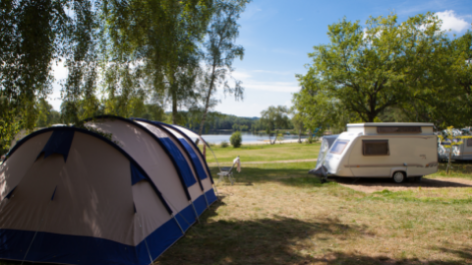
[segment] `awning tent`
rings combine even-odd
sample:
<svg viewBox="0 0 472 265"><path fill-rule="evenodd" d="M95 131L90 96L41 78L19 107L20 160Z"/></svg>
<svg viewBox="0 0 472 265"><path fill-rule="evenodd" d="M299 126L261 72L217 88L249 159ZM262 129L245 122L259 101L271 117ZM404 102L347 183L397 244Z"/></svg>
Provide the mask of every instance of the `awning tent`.
<svg viewBox="0 0 472 265"><path fill-rule="evenodd" d="M327 177L327 171L325 167L324 168L323 163L328 152L331 147L339 135L328 135L322 137L320 149L317 159L317 162L315 168L309 171L309 174L311 174L322 177Z"/></svg>
<svg viewBox="0 0 472 265"><path fill-rule="evenodd" d="M177 146L175 137L164 130L150 130L136 122L116 117L101 117L88 121L86 125L96 131L111 134L111 141L96 132L70 127L57 127L44 129L33 133L18 142L0 168L0 259L69 264L149 264L180 238L197 219L216 199L212 187L202 182L183 146ZM207 180L211 179L210 173L205 170Z"/></svg>

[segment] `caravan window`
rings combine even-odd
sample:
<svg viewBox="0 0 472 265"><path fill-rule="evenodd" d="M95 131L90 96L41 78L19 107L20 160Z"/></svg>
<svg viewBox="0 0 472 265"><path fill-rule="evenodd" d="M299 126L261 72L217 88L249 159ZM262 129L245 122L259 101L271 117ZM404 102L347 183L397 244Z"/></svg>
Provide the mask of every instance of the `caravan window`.
<svg viewBox="0 0 472 265"><path fill-rule="evenodd" d="M363 145L363 155L389 155L389 149L388 140L364 140L362 141Z"/></svg>
<svg viewBox="0 0 472 265"><path fill-rule="evenodd" d="M377 128L377 132L380 133L421 133L422 131L420 126L380 126L378 127Z"/></svg>
<svg viewBox="0 0 472 265"><path fill-rule="evenodd" d="M342 153L349 142L349 140L339 140L335 142L331 149L330 153L335 154L342 154Z"/></svg>

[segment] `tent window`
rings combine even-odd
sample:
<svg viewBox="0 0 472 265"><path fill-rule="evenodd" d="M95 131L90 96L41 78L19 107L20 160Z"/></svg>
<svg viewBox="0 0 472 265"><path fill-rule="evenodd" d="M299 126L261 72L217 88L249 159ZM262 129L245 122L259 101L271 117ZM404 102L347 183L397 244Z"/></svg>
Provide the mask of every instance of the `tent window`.
<svg viewBox="0 0 472 265"><path fill-rule="evenodd" d="M388 140L364 140L362 141L363 145L363 155L369 156L370 155L389 155L389 149Z"/></svg>
<svg viewBox="0 0 472 265"><path fill-rule="evenodd" d="M337 141L336 141L331 149L330 153L335 154L342 154L345 148L349 142L349 140L339 140Z"/></svg>
<svg viewBox="0 0 472 265"><path fill-rule="evenodd" d="M472 146L472 138L468 138L470 139L467 139L467 146L469 146L467 147Z"/></svg>
<svg viewBox="0 0 472 265"><path fill-rule="evenodd" d="M381 126L377 127L377 133L421 133L422 131L420 126Z"/></svg>

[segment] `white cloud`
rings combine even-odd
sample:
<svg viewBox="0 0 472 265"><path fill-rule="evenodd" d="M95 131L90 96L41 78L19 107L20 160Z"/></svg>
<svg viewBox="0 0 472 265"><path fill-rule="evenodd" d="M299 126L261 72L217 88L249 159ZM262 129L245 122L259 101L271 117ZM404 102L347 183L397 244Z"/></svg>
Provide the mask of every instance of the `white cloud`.
<svg viewBox="0 0 472 265"><path fill-rule="evenodd" d="M247 90L251 89L255 90L259 90L277 92L286 92L291 93L298 92L300 89L297 82L269 81L258 81L261 80L256 74L254 76L250 74L243 70L239 70L232 73L234 79L242 81L242 86ZM295 75L291 72L268 71L266 70L254 70L253 73L265 73L280 75Z"/></svg>
<svg viewBox="0 0 472 265"><path fill-rule="evenodd" d="M436 14L443 22L441 29L443 30L447 30L451 29L453 31L460 32L466 29L469 25L469 23L464 20L465 19L459 17L455 14L453 10L447 10L443 12L437 12Z"/></svg>
<svg viewBox="0 0 472 265"><path fill-rule="evenodd" d="M237 80L247 79L251 77L251 75L246 72L239 71L235 71L231 73L232 77L236 79Z"/></svg>
<svg viewBox="0 0 472 265"><path fill-rule="evenodd" d="M298 92L300 89L297 84L298 83L292 82L263 82L250 80L246 82L243 81L243 87L247 89L261 90L275 92L287 92L291 93Z"/></svg>

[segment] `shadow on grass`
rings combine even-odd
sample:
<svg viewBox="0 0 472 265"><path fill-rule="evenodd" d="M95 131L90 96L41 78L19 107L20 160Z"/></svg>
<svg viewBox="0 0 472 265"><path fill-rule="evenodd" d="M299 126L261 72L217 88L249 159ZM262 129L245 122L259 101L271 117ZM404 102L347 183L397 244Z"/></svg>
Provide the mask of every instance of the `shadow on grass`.
<svg viewBox="0 0 472 265"><path fill-rule="evenodd" d="M455 255L463 259L468 261L467 265L472 263L472 250L471 248L465 249L456 250L458 249L441 248L436 249L438 250L445 253L450 253Z"/></svg>
<svg viewBox="0 0 472 265"><path fill-rule="evenodd" d="M245 167L241 173L234 173L233 175L235 180L234 185L240 185L244 186L251 185L255 183L277 182L281 182L288 185L299 186L320 186L322 185L319 178L313 176L308 174L309 169L305 168L267 168L249 167ZM216 185L230 185L229 181L225 180L220 183L218 179L215 180ZM216 171L212 171L212 175L216 175Z"/></svg>
<svg viewBox="0 0 472 265"><path fill-rule="evenodd" d="M327 218L310 222L279 216L270 219L240 220L224 220L214 221L210 218L218 215L217 210L225 202L219 202L206 212L201 219L201 224L193 227L186 236L160 257L154 264L165 265L183 264L202 265L235 265L258 264L262 265L287 264L385 264L424 264L425 260L420 261L414 258L406 258L395 260L385 256L370 256L366 254L341 252L332 250L329 247L333 239L344 240L352 240L352 238L369 237L376 236L366 231L368 227L354 224L348 225L342 223L338 220ZM463 264L465 260L470 259L470 254L465 250L447 250L437 249L437 251L445 251L463 260L459 261L443 260L427 260L426 264L449 265Z"/></svg>
<svg viewBox="0 0 472 265"><path fill-rule="evenodd" d="M472 185L468 185L463 183L456 182L449 180L444 180L423 178L420 182L416 182L406 181L400 184L394 183L392 179L388 178L361 178L357 179L351 178L331 178L329 179L341 184L345 184L353 186L363 186L367 187L372 186L378 186L387 188L392 187L396 188L399 187L416 188L420 187L427 188L465 188L472 187Z"/></svg>
<svg viewBox="0 0 472 265"><path fill-rule="evenodd" d="M342 178L336 177L330 178L327 183L322 184L319 178L309 174L307 168L282 168L276 168L278 167L270 168L247 167L240 173L234 173L235 180L234 185L239 186L250 186L256 183L278 182L286 185L298 187L319 187L339 184L362 187L368 188L372 186L381 187L381 189L396 188L412 188L412 189L420 187L427 188L470 188L472 185L462 183L451 180L424 178L419 182L415 182L408 180L400 184L395 183L389 178ZM229 181L219 182L216 179L215 181L218 186L230 186Z"/></svg>
<svg viewBox="0 0 472 265"><path fill-rule="evenodd" d="M203 264L207 265L214 264L303 264L314 261L313 257L307 257L296 253L304 249L312 251L318 247L313 237L317 235L319 236L316 240L321 241L329 240L331 234L346 238L350 236L361 236L368 235L365 226L355 225L347 225L328 218L311 222L306 222L296 219L279 216L269 219L248 220L244 221L232 220L211 221L211 217L218 215L217 210L225 202L219 202L206 212L201 218L201 224L193 227L187 235L158 259L155 264Z"/></svg>

